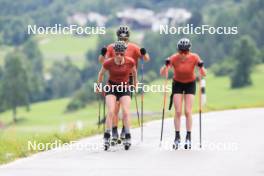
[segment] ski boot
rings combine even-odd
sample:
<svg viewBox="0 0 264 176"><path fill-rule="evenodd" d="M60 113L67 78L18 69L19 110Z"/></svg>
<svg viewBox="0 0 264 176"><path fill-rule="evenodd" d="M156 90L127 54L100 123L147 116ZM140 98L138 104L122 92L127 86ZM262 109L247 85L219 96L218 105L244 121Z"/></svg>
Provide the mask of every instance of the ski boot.
<svg viewBox="0 0 264 176"><path fill-rule="evenodd" d="M177 150L180 146L180 136L179 132L176 132L175 137L174 144L173 145L173 149Z"/></svg>
<svg viewBox="0 0 264 176"><path fill-rule="evenodd" d="M190 139L186 139L184 147L186 149L191 149L191 140Z"/></svg>
<svg viewBox="0 0 264 176"><path fill-rule="evenodd" d="M178 148L179 150L180 144L180 139L176 139L174 140L173 149L177 150Z"/></svg>
<svg viewBox="0 0 264 176"><path fill-rule="evenodd" d="M125 150L129 150L129 149L131 145L131 137L130 133L126 133L128 134L125 134L125 138L123 142L123 143Z"/></svg>
<svg viewBox="0 0 264 176"><path fill-rule="evenodd" d="M191 136L190 132L187 132L185 143L184 148L187 149L191 149Z"/></svg>
<svg viewBox="0 0 264 176"><path fill-rule="evenodd" d="M105 131L104 136L104 150L107 151L110 147L110 133L106 133Z"/></svg>
<svg viewBox="0 0 264 176"><path fill-rule="evenodd" d="M121 131L120 138L120 144L122 140L123 142L126 138L125 128L123 127Z"/></svg>
<svg viewBox="0 0 264 176"><path fill-rule="evenodd" d="M181 142L180 132L178 131L176 131L175 136L174 143L172 147L172 148L176 150L179 149Z"/></svg>
<svg viewBox="0 0 264 176"><path fill-rule="evenodd" d="M114 146L118 144L120 140L119 137L118 133L117 128L113 128L112 133L111 146Z"/></svg>

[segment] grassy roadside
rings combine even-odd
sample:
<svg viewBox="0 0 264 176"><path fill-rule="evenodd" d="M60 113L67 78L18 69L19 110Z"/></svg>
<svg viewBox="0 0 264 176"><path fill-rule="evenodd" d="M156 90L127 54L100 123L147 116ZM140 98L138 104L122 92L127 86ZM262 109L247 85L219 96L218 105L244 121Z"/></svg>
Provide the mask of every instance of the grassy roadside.
<svg viewBox="0 0 264 176"><path fill-rule="evenodd" d="M30 112L26 112L24 108L19 108L18 113L20 121L16 124L12 124L12 115L10 111L5 112L0 114L0 121L5 124L6 128L0 130L0 164L12 161L20 157L25 157L39 151L27 151L27 140L35 140L42 143L52 142L56 140L60 140L63 142L67 142L102 132L102 129L98 130L96 125L98 114L98 106L97 102L89 104L86 108L76 112L70 113L65 113L65 107L69 101L69 97L64 99L54 100L33 104ZM264 107L264 96L263 92L264 88L264 65L259 65L252 75L253 85L251 86L240 89L230 89L229 79L226 77L215 77L209 73L206 79L207 83L206 91L207 93L207 105L204 110L209 111L254 107ZM144 103L145 121L148 121L161 118L161 113L163 97L163 93L146 93L145 96ZM194 108L193 112L197 112L198 108L198 99L196 95ZM135 99L132 99L132 113L135 114ZM172 111L166 111L166 117L171 117L174 112ZM156 80L151 84L163 84L163 80ZM135 117L132 123L133 123L133 127L137 127L137 121ZM138 102L140 105L140 97L138 97ZM77 127L80 122L82 127Z"/></svg>

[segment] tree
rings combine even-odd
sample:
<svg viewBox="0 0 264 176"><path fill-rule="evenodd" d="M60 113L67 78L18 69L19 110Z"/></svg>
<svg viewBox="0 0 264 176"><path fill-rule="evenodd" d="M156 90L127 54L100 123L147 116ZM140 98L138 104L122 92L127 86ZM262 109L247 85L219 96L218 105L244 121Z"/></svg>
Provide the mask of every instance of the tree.
<svg viewBox="0 0 264 176"><path fill-rule="evenodd" d="M203 17L200 11L196 10L192 13L192 15L188 22L189 24L193 24L194 26L195 27L196 27L202 24L203 22Z"/></svg>
<svg viewBox="0 0 264 176"><path fill-rule="evenodd" d="M25 57L22 53L17 50L7 54L5 58L4 68L3 79L2 89L3 87L3 100L7 108L11 108L13 112L13 121L16 122L17 120L16 114L17 112L17 107L20 106L25 105L28 109L29 105L29 87L25 64Z"/></svg>
<svg viewBox="0 0 264 176"><path fill-rule="evenodd" d="M67 57L65 62L58 62L54 63L54 65L51 69L51 74L50 87L52 91L53 97L56 98L63 97L71 95L74 91L80 88L81 84L81 74L79 68L74 65L69 58L68 59Z"/></svg>
<svg viewBox="0 0 264 176"><path fill-rule="evenodd" d="M4 97L3 90L3 72L4 74L3 69L4 68L0 67L0 100L3 100L3 95ZM3 112L5 109L5 105L3 101L0 101L0 112Z"/></svg>
<svg viewBox="0 0 264 176"><path fill-rule="evenodd" d="M238 41L234 49L234 57L236 61L234 68L233 74L231 76L231 87L234 88L245 87L243 86L251 85L252 83L250 76L251 73L254 66L256 62L256 52L257 54L256 46L252 39L248 36L243 36Z"/></svg>
<svg viewBox="0 0 264 176"><path fill-rule="evenodd" d="M28 60L29 64L28 63L29 68L27 70L28 75L30 84L30 93L31 91L30 97L30 101L34 101L32 102L38 101L43 99L44 89L45 86L43 72L43 57L41 52L36 41L32 39L29 39L23 46L22 50L25 55L27 60Z"/></svg>
<svg viewBox="0 0 264 176"><path fill-rule="evenodd" d="M4 24L3 29L3 40L4 44L17 46L21 44L27 40L27 39L31 36L27 34L27 29L26 25L31 23L30 19L26 18L24 19L23 17L22 19L18 18L10 18L9 21Z"/></svg>
<svg viewBox="0 0 264 176"><path fill-rule="evenodd" d="M264 63L264 48L262 48L259 53L259 57L261 62Z"/></svg>
<svg viewBox="0 0 264 176"><path fill-rule="evenodd" d="M218 62L214 64L211 66L211 70L214 74L216 76L229 76L231 74L234 69L234 63L233 58L227 57L229 58L225 58L220 62Z"/></svg>
<svg viewBox="0 0 264 176"><path fill-rule="evenodd" d="M87 103L94 101L99 95L98 93L97 96L93 89L93 85L94 81L92 80L90 80L88 81L82 85L82 86L79 90L75 92L71 100L67 106L66 108L66 112L72 112L85 107Z"/></svg>

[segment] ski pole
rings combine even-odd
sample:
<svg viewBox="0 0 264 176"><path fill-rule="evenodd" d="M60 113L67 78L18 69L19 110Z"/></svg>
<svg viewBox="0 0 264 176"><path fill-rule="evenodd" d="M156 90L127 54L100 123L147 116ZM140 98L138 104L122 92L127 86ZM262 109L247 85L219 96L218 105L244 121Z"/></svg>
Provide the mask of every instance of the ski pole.
<svg viewBox="0 0 264 176"><path fill-rule="evenodd" d="M106 104L106 100L105 99L106 99L104 94L103 93L104 100L103 107L103 131L105 131L105 127L106 117L105 108Z"/></svg>
<svg viewBox="0 0 264 176"><path fill-rule="evenodd" d="M199 145L201 149L202 147L202 105L204 105L206 101L205 86L206 82L205 84L205 79L202 79L202 77L200 73L199 80Z"/></svg>
<svg viewBox="0 0 264 176"><path fill-rule="evenodd" d="M101 118L101 97L102 96L98 95L99 99L98 97L99 104L98 117L98 130L100 128Z"/></svg>
<svg viewBox="0 0 264 176"><path fill-rule="evenodd" d="M167 92L165 89L163 97L164 98L163 100L163 104L162 117L161 132L160 141L160 145L161 147L163 137L163 133L164 121L165 114L166 102ZM166 89L168 77L168 66L166 65L165 69L166 79L165 77L164 88Z"/></svg>
<svg viewBox="0 0 264 176"><path fill-rule="evenodd" d="M141 143L143 140L143 117L144 119L143 114L144 114L143 111L144 95L144 91L142 88L141 95ZM142 57L141 62L141 79L142 87L144 86L144 82L143 84L144 78L144 60Z"/></svg>
<svg viewBox="0 0 264 176"><path fill-rule="evenodd" d="M140 127L140 120L138 106L137 99L136 92L134 96L135 96L136 112L137 111L138 124Z"/></svg>
<svg viewBox="0 0 264 176"><path fill-rule="evenodd" d="M202 132L201 128L202 128L201 122L202 118L201 120L202 116L201 118L202 115L201 102L201 77L199 77L199 145L201 149L202 145Z"/></svg>
<svg viewBox="0 0 264 176"><path fill-rule="evenodd" d="M139 128L140 126L140 120L138 107L137 94L136 96L137 91L135 86L133 90L136 91L134 93L136 108L138 123ZM133 77L133 83L136 81L134 75ZM131 94L131 99L132 97L132 92Z"/></svg>

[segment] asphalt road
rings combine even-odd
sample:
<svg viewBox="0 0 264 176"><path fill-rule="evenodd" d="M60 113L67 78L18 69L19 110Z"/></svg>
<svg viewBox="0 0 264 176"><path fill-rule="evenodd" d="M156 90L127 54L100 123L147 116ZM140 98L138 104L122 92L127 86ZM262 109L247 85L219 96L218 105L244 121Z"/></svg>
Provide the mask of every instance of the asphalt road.
<svg viewBox="0 0 264 176"><path fill-rule="evenodd" d="M160 131L161 121L155 121L146 123L144 127L144 141L140 143L140 130L136 129L132 130L132 146L129 151L125 151L121 145L112 148L107 152L102 149L102 136L96 136L83 139L67 147L62 148L36 154L30 157L18 160L9 164L0 166L0 176L57 176L61 175L66 176L128 176L149 175L153 176L168 175L222 176L231 175L243 176L264 175L264 108L256 109L232 110L227 111L213 112L203 114L203 148L199 149L199 133L198 116L194 115L194 125L192 136L193 146L193 150L185 150L182 148L176 151L172 149L172 144L174 137L173 122L171 118L165 121L163 142L160 148ZM185 136L184 129L181 134L183 140Z"/></svg>

